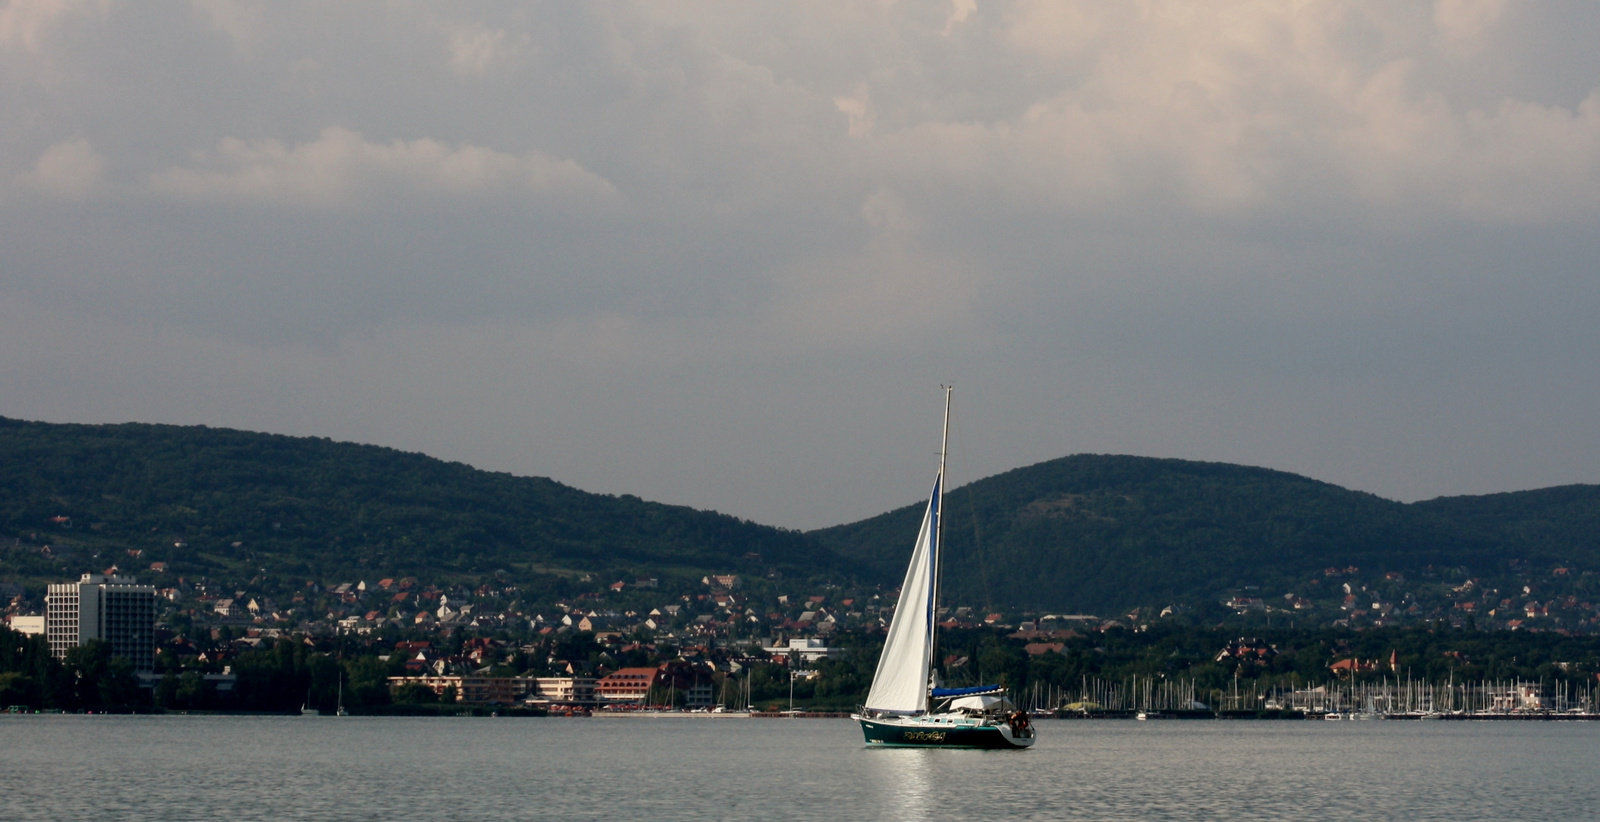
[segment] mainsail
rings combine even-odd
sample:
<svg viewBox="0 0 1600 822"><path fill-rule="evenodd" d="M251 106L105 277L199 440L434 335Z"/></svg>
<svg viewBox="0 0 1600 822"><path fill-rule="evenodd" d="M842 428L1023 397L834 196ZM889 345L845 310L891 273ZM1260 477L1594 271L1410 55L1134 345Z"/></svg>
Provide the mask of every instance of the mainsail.
<svg viewBox="0 0 1600 822"><path fill-rule="evenodd" d="M936 480L913 552L865 706L869 710L893 713L921 713L927 710L930 666L935 625L935 576L938 566L941 474Z"/></svg>

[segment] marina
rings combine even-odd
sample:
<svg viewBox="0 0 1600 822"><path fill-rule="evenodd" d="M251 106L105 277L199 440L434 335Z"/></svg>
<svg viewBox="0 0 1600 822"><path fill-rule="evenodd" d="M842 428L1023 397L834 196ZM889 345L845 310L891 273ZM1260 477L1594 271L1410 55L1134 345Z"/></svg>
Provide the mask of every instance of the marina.
<svg viewBox="0 0 1600 822"><path fill-rule="evenodd" d="M1286 687L1234 683L1233 689L1204 689L1191 680L1136 677L1120 680L1085 678L1078 689L1034 689L1016 698L1034 715L1067 718L1195 719L1199 718L1485 720L1600 720L1600 691L1594 683L1555 683L1518 680L1432 683L1403 679L1384 679L1362 682L1332 682Z"/></svg>

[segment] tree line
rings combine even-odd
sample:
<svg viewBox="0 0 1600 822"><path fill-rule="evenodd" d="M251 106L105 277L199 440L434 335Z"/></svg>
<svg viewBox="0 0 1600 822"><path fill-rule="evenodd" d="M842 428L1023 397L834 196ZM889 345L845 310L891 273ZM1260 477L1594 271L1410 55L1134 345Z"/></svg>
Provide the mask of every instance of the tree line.
<svg viewBox="0 0 1600 822"><path fill-rule="evenodd" d="M1000 684L1017 693L1071 689L1088 680L1185 681L1204 691L1247 687L1284 689L1334 681L1353 683L1400 679L1430 683L1518 680L1560 685L1593 682L1600 676L1600 638L1544 633L1435 628L1392 628L1357 631L1330 629L1270 629L1244 638L1227 629L1159 624L1142 631L1123 629L1031 638L1014 637L994 628L943 631L938 648L940 675L948 685ZM232 688L220 687L218 663L200 666L159 653L155 687L143 690L127 661L112 655L107 644L92 640L55 659L43 637L25 635L0 627L0 707L21 706L32 710L107 711L151 709L293 712L305 706L329 712L341 703L356 712L400 704L436 702L437 696L418 687L391 694L388 677L405 674L405 654L351 639L313 641L288 636L228 659ZM790 682L789 668L779 661L753 663L745 657L729 691L748 694L760 706L786 704L792 687L796 706L846 710L864 701L881 650L882 635L846 631L829 638L835 653L808 665L809 674ZM622 667L651 666L679 658L672 645L612 651L585 632L545 640L528 653L519 651L490 668L494 676L550 675L567 659L596 674ZM719 671L712 679L719 695L728 673Z"/></svg>

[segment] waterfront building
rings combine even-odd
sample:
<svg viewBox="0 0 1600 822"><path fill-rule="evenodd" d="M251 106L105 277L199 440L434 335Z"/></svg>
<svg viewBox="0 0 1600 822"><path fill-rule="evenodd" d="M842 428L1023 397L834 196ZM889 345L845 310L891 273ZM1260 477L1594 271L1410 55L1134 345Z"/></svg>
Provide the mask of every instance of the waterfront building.
<svg viewBox="0 0 1600 822"><path fill-rule="evenodd" d="M506 677L462 676L459 691L459 701L470 704L488 704L511 705L522 702L537 686L531 677Z"/></svg>
<svg viewBox="0 0 1600 822"><path fill-rule="evenodd" d="M10 629L26 636L36 636L45 634L45 616L11 615L8 619Z"/></svg>
<svg viewBox="0 0 1600 822"><path fill-rule="evenodd" d="M654 667L641 667L639 668L624 668L609 674L599 679L595 686L595 693L601 701L609 703L630 703L643 705L651 689L659 685L666 688L663 671Z"/></svg>
<svg viewBox="0 0 1600 822"><path fill-rule="evenodd" d="M496 677L464 675L435 675L431 676L405 676L389 677L388 682L393 693L408 685L421 685L441 697L445 697L447 689L453 689L455 701L465 704L498 705L514 705L522 702L537 689L536 679L529 677Z"/></svg>
<svg viewBox="0 0 1600 822"><path fill-rule="evenodd" d="M712 671L704 665L681 660L663 663L656 667L623 668L600 678L594 685L595 700L601 704L645 706L651 704L664 704L681 701L683 706L691 709L709 707L713 701Z"/></svg>
<svg viewBox="0 0 1600 822"><path fill-rule="evenodd" d="M156 593L152 585L139 585L134 578L85 573L78 582L50 584L47 589L45 622L46 634L52 654L63 659L69 650L91 640L101 640L110 644L112 655L126 658L136 671L153 671L155 646L154 635Z"/></svg>
<svg viewBox="0 0 1600 822"><path fill-rule="evenodd" d="M596 680L593 676L536 677L537 686L536 691L540 698L548 703L562 705L590 705L596 702Z"/></svg>
<svg viewBox="0 0 1600 822"><path fill-rule="evenodd" d="M775 645L764 649L776 662L785 663L792 657L797 659L802 664L809 664L829 656L832 649L826 646L824 640L812 637L798 637L789 639L786 645Z"/></svg>
<svg viewBox="0 0 1600 822"><path fill-rule="evenodd" d="M684 707L691 709L709 708L714 702L713 684L709 681L703 680L695 680L684 690L685 696Z"/></svg>

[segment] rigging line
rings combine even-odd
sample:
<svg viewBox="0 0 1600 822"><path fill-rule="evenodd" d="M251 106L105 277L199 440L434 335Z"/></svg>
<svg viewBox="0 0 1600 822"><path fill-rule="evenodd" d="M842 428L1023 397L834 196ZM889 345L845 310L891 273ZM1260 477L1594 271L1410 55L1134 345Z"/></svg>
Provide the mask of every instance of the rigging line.
<svg viewBox="0 0 1600 822"><path fill-rule="evenodd" d="M994 609L987 562L978 514L978 502L975 489L977 481L967 483L964 488L973 528L973 543L974 555L978 568L983 597L985 614L992 613ZM956 459L963 476L972 476L967 464L964 439L958 435ZM951 420L951 429L957 429L961 421L959 415L952 409Z"/></svg>

